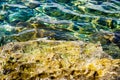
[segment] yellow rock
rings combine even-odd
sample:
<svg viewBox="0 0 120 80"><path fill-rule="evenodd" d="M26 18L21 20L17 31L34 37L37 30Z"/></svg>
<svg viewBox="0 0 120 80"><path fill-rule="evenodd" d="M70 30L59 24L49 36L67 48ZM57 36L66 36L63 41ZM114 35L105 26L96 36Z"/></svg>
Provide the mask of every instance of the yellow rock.
<svg viewBox="0 0 120 80"><path fill-rule="evenodd" d="M114 80L120 77L120 59L113 59L103 51L99 43L94 44L92 43L87 43L80 41L63 41L47 40L42 39L38 40L34 40L25 42L19 42L9 43L1 47L0 48L0 79L2 80L6 79L10 80L14 79L17 80L21 79L22 80L34 80L41 79L46 80L46 79L50 80L54 79L55 80L64 80L62 79L71 80L106 80L104 79L110 80Z"/></svg>

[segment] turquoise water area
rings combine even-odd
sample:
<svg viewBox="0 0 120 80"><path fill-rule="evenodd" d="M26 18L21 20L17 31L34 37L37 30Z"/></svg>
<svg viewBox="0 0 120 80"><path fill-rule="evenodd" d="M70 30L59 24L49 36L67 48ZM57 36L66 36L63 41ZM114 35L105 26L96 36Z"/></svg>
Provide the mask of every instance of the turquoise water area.
<svg viewBox="0 0 120 80"><path fill-rule="evenodd" d="M39 38L44 38L59 40L82 40L88 42L96 42L100 41L102 46L104 50L115 58L119 58L120 56L120 52L119 47L115 45L120 43L120 39L119 35L115 40L111 40L115 37L115 32L118 31L118 36L120 33L119 34L120 24L120 1L118 0L0 0L0 44L1 46L9 42L13 41L25 41L34 39Z"/></svg>

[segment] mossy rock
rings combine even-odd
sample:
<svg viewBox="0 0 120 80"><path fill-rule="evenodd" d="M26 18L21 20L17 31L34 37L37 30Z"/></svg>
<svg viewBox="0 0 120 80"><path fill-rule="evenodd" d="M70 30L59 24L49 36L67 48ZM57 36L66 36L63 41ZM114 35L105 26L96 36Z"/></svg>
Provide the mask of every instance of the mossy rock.
<svg viewBox="0 0 120 80"><path fill-rule="evenodd" d="M115 80L120 77L120 59L113 59L108 55L104 52L103 53L102 48L99 43L95 44L91 43L85 43L81 41L62 41L48 40L40 39L38 40L29 41L25 42L18 42L10 43L1 47L0 48L0 62L1 60L0 69L0 79L7 79L9 78L10 80L15 79L30 80L41 79L45 80L46 79L52 80L53 79L66 79L70 80L74 79L87 80L104 80L108 79L111 80Z"/></svg>

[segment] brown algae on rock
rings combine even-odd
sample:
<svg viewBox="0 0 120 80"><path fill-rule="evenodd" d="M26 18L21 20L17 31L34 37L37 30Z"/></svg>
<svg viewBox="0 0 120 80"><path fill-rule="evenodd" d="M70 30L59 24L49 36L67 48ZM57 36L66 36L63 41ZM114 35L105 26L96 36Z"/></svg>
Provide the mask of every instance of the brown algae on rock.
<svg viewBox="0 0 120 80"><path fill-rule="evenodd" d="M0 79L3 80L13 80L13 79L17 80L21 79L22 80L36 80L40 79L44 80L48 79L49 80L64 80L62 79L69 80L115 80L120 77L120 59L113 59L108 55L104 52L103 52L102 48L99 43L95 44L91 43L87 43L80 41L63 41L47 40L41 39L39 40L34 40L23 42L19 42L9 43L1 47L0 48Z"/></svg>

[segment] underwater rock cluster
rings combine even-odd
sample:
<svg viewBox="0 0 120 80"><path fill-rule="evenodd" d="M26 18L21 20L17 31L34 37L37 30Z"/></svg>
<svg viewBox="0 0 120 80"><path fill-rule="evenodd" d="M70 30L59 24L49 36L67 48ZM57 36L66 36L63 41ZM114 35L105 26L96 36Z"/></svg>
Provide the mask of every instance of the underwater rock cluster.
<svg viewBox="0 0 120 80"><path fill-rule="evenodd" d="M94 43L86 43L82 41L61 41L40 39L38 40L32 40L24 42L12 42L1 47L0 48L0 79L5 80L11 80L15 79L20 80L39 80L37 79L48 80L73 80L116 80L120 78L120 59L113 59L107 54L103 51L101 46L100 43L92 44Z"/></svg>

